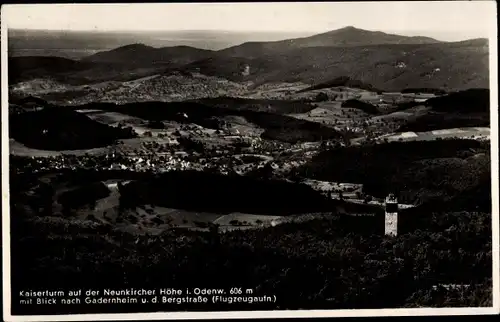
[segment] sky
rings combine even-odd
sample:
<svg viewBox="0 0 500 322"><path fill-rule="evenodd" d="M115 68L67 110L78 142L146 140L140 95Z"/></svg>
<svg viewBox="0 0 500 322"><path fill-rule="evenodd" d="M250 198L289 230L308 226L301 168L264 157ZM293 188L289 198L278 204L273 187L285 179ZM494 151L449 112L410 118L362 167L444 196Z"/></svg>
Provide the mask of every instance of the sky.
<svg viewBox="0 0 500 322"><path fill-rule="evenodd" d="M302 3L298 2L264 3L194 3L159 4L155 3L143 4L26 4L2 6L2 18L9 28L63 30L127 31L209 30L250 31L324 32L348 26L364 29L396 33L404 35L421 35L449 41L490 36L490 31L496 27L496 2L484 0L480 1L364 2Z"/></svg>

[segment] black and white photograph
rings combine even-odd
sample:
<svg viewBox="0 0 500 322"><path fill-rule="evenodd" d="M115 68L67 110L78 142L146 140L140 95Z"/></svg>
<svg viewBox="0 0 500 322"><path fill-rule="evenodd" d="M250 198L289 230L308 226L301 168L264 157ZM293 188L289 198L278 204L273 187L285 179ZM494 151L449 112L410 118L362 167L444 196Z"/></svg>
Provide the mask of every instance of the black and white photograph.
<svg viewBox="0 0 500 322"><path fill-rule="evenodd" d="M2 6L2 207L4 321L74 321L110 319L280 317L477 314L499 313L499 282L497 13L495 1L383 2L141 3L117 4L11 4Z"/></svg>

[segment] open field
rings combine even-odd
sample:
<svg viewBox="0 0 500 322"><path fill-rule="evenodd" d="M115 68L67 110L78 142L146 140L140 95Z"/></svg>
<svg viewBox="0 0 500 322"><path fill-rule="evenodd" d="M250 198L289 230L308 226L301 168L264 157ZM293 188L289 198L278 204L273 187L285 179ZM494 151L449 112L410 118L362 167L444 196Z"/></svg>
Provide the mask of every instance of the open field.
<svg viewBox="0 0 500 322"><path fill-rule="evenodd" d="M276 220L282 218L282 216L267 216L250 214L236 213L231 213L231 214L219 217L212 223L222 226L236 226L232 229L238 228L240 226L254 226L261 227L275 225Z"/></svg>
<svg viewBox="0 0 500 322"><path fill-rule="evenodd" d="M112 126L117 126L121 125L125 127L131 127L139 136L144 136L146 132L150 132L154 136L158 136L159 133L170 134L179 128L180 124L173 122L162 122L162 128L160 129L149 126L149 122L146 120L119 112L108 111L95 109L93 110L86 110L76 110L76 111L85 115L91 119L100 123Z"/></svg>
<svg viewBox="0 0 500 322"><path fill-rule="evenodd" d="M116 112L107 112L102 110L96 109L92 110L88 109L86 110L75 110L78 112L84 114L90 118L101 123L115 126L122 122L126 123L128 125L138 125L146 122L139 118L134 117L120 113Z"/></svg>
<svg viewBox="0 0 500 322"><path fill-rule="evenodd" d="M290 116L309 121L332 126L351 126L357 123L361 123L369 118L369 115L356 109L348 108L341 108L341 102L327 102L325 103L317 103L318 107L306 113L296 114L289 114Z"/></svg>
<svg viewBox="0 0 500 322"><path fill-rule="evenodd" d="M52 150L44 150L36 149L28 147L17 141L13 139L9 139L9 150L12 155L28 157L45 157L66 155L70 155L81 156L86 154L95 155L105 154L110 152L110 147L105 147L82 150L60 150L56 151Z"/></svg>
<svg viewBox="0 0 500 322"><path fill-rule="evenodd" d="M309 179L304 181L304 183L311 186L312 187L316 190L325 191L323 192L329 191L333 191L338 192L336 191L350 192L354 192L358 191L362 188L362 184L344 183L332 182L322 181Z"/></svg>
<svg viewBox="0 0 500 322"><path fill-rule="evenodd" d="M369 122L379 123L395 121L408 121L427 114L432 108L427 106L422 105L418 105L404 110L398 111L393 111L389 110L387 114L372 116Z"/></svg>
<svg viewBox="0 0 500 322"><path fill-rule="evenodd" d="M455 128L449 129L437 130L426 132L407 132L392 134L384 135L376 139L378 140L399 141L423 141L444 139L459 138L465 139L488 140L490 139L490 128L482 127L471 127L469 128Z"/></svg>

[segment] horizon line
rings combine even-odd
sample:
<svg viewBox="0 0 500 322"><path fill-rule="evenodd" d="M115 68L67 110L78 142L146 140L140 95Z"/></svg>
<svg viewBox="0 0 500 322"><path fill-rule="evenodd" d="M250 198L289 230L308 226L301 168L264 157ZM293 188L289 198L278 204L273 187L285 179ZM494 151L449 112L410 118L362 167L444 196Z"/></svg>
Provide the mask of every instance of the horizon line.
<svg viewBox="0 0 500 322"><path fill-rule="evenodd" d="M418 29L396 29L392 30L370 29L361 28L351 25L347 25L342 27L331 29L310 29L298 30L276 29L261 30L251 29L241 29L237 30L225 29L180 29L134 29L99 29L95 28L83 29L62 29L21 27L7 27L8 30L18 30L41 31L50 31L73 32L122 32L126 33L131 32L135 33L142 32L146 33L149 32L168 32L191 31L220 32L229 32L233 33L246 32L254 32L258 33L265 32L300 33L322 33L334 31L338 31L344 29L349 29L349 28L358 30L374 32L380 32L399 35L398 33L407 31L414 32L441 32L449 34L457 34L464 31L450 31L440 30ZM476 31L478 30L471 29L468 31ZM488 38L485 35L484 38Z"/></svg>
<svg viewBox="0 0 500 322"><path fill-rule="evenodd" d="M445 39L445 37L430 35L433 31L429 30L421 29L395 30L390 31L384 30L376 30L359 28L352 25L346 25L346 26L334 29L310 30L241 30L219 29L155 29L147 30L119 29L110 29L106 30L92 29L46 29L23 27L17 27L7 28L7 31L57 32L72 33L82 33L107 34L105 33L138 34L180 32L207 32L235 34L242 33L253 33L257 34L276 33L281 33L291 35L302 35L298 38L313 36L343 29L351 28L364 31L375 32L381 32L386 34L412 38L419 37L424 37L433 39L440 42L448 42L448 43L474 40L479 39L489 39L489 35L473 36L466 36L460 39ZM435 30L434 32L452 35L457 35L461 32L446 31ZM422 33L410 35L405 34L405 31L413 33ZM284 38L280 40L285 40L289 38ZM475 31L471 29L470 31Z"/></svg>

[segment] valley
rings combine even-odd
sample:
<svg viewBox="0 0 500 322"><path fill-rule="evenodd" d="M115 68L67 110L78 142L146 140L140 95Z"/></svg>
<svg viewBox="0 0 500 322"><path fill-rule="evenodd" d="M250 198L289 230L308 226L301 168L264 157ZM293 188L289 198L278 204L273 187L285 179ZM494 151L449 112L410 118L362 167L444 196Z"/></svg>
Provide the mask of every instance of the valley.
<svg viewBox="0 0 500 322"><path fill-rule="evenodd" d="M36 249L34 257L18 256L13 260L13 286L18 287L97 287L96 275L110 287L189 287L247 286L279 297L278 305L258 304L252 309L315 309L447 306L451 300L459 306L490 306L492 299L485 290L491 287L491 175L490 100L487 39L445 43L428 37L406 37L348 27L313 36L266 42L249 42L219 49L129 43L84 54L29 56L22 52L9 56L9 156L11 233L17 254ZM398 235L387 236L385 224L385 199L390 193L398 196ZM448 291L433 292L433 287L444 283L475 284L466 297ZM109 306L106 312L135 311L134 307ZM384 297L381 290L401 285L391 298ZM64 313L81 312L78 308L56 308ZM363 290L356 286L361 269L365 272L360 280ZM180 310L193 310L193 306L180 304ZM308 276L306 284L296 281ZM457 269L449 274L448 265ZM234 308L248 310L243 304ZM156 311L152 305L144 311Z"/></svg>

